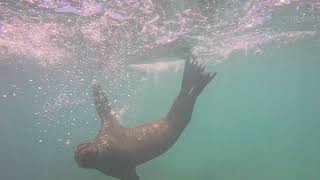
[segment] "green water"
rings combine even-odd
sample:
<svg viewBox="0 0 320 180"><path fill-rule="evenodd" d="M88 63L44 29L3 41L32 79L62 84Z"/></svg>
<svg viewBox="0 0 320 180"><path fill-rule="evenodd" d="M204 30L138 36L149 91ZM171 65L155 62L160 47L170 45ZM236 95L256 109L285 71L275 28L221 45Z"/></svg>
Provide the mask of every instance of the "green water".
<svg viewBox="0 0 320 180"><path fill-rule="evenodd" d="M176 144L167 153L156 159L137 168L141 180L256 180L313 180L320 179L320 141L320 80L320 61L319 43L302 42L285 48L269 48L263 54L247 56L241 55L235 55L224 63L209 67L208 70L218 72L218 76L207 88L199 98L195 107L192 121ZM74 140L72 144L59 150L56 146L55 139L60 133L65 133L61 130L49 131L44 143L39 143L36 138L39 133L34 126L34 116L31 112L38 112L42 102L36 103L32 101L33 92L31 87L26 86L26 95L20 98L0 99L0 180L84 180L91 179L100 180L113 179L96 171L79 169L73 159L73 149L77 143L85 141L84 137L93 136L81 127L66 127L69 131L73 132ZM181 73L172 73L160 74L146 81L140 89L135 102L135 115L126 114L125 119L132 117L135 123L148 121L156 119L166 113L178 91L180 85ZM99 122L95 121L89 124L93 129L98 128ZM36 78L37 73L22 74L26 76ZM2 78L0 83L5 86L6 81ZM79 112L82 118L90 116Z"/></svg>

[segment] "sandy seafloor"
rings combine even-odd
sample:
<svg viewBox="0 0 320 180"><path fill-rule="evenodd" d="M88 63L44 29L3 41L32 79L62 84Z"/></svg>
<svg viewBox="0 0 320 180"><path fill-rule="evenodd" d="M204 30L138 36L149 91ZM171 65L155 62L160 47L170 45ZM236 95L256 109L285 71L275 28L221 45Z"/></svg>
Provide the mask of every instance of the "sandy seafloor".
<svg viewBox="0 0 320 180"><path fill-rule="evenodd" d="M320 75L319 44L306 41L281 48L269 47L262 55L234 55L227 62L214 66L209 66L209 71L218 71L218 76L209 86L198 99L191 122L175 146L162 156L138 168L138 172L142 180L196 180L236 180L314 180L320 178L320 145L319 141L320 135L320 83L319 79ZM14 98L0 98L1 126L0 137L0 179L7 180L82 180L93 179L98 180L113 179L95 171L82 170L78 168L73 158L73 149L75 144L58 148L54 139L65 130L48 131L45 142L39 143L37 138L39 134L33 123L34 115L30 112L36 112L41 105L33 102L33 94L31 86L26 86L24 90L25 94ZM167 73L144 83L143 90L136 99L136 113L133 117L146 121L159 117L167 111L180 86L181 71L180 73ZM1 65L2 74L7 71L8 77L0 77L1 86L6 86L10 79L15 80L33 78L37 76L35 72L21 72L10 69L10 65ZM93 137L89 132L83 131L75 126L73 133L75 142L82 142L84 137ZM93 130L98 127L98 121L93 121L88 124ZM89 115L78 112L80 117L85 118ZM58 118L62 121L66 121L70 117ZM93 106L90 113L94 113ZM130 119L130 114L125 116Z"/></svg>

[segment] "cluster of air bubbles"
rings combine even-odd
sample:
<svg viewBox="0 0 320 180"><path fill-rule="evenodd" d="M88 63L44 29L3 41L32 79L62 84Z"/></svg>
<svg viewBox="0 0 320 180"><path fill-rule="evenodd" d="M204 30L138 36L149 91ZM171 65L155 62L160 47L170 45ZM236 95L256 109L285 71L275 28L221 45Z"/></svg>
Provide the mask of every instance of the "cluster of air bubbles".
<svg viewBox="0 0 320 180"><path fill-rule="evenodd" d="M9 84L0 88L0 99L3 98L7 98L9 101L11 97L12 98L21 98L26 95L25 89L26 91L27 88L36 93L33 94L33 102L37 103L39 100L39 96L44 95L48 94L47 93L46 91L43 91L43 87L42 85L38 85L33 79L29 79L25 80L21 79L22 82L20 82L16 84Z"/></svg>
<svg viewBox="0 0 320 180"><path fill-rule="evenodd" d="M132 96L135 92L135 90L130 83L132 82L130 73L126 72L119 68L113 67L108 64L104 67L97 68L96 66L89 63L76 62L72 64L69 64L69 67L61 66L53 71L49 70L45 71L42 77L43 82L48 86L38 86L38 89L47 89L48 93L44 96L41 97L44 102L40 111L35 113L36 124L40 134L38 139L42 142L46 142L51 133L58 131L74 133L78 128L83 129L84 134L88 135L87 139L92 138L98 130L97 124L99 124L92 100L92 95L90 91L91 81L96 78L105 90L106 88L106 93L114 109L119 116L126 112L124 107L128 107ZM62 137L56 137L53 141L60 147L68 146L73 146L75 141L73 137L66 135ZM43 131L45 128L46 132Z"/></svg>
<svg viewBox="0 0 320 180"><path fill-rule="evenodd" d="M52 104L46 103L43 107L41 111L34 113L36 121L35 126L39 131L39 142L44 142L44 139L48 139L55 132L61 132L62 136L58 136L54 139L59 146L61 146L62 142L66 145L70 144L73 138L72 133L73 130L82 126L89 126L89 121L95 123L95 117L93 112L89 110L89 106L80 105L83 103L76 100L71 100L65 94L61 94L58 98L49 100L53 103ZM85 114L85 119L78 115Z"/></svg>
<svg viewBox="0 0 320 180"><path fill-rule="evenodd" d="M1 96L3 98L7 98L11 96L15 97L16 96L18 95L18 91L20 93L24 93L22 92L21 92L19 87L16 86L18 85L13 84L8 86L11 87L9 88L11 89L6 92L3 92Z"/></svg>

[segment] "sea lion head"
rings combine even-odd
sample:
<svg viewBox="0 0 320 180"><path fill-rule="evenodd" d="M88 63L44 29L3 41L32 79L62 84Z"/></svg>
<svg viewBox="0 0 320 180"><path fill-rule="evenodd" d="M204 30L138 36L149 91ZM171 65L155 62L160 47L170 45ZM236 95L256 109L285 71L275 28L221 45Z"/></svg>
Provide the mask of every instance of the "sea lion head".
<svg viewBox="0 0 320 180"><path fill-rule="evenodd" d="M75 159L79 167L88 169L89 168L95 168L98 162L98 147L93 143L83 143L85 144L80 144L77 148L75 152Z"/></svg>

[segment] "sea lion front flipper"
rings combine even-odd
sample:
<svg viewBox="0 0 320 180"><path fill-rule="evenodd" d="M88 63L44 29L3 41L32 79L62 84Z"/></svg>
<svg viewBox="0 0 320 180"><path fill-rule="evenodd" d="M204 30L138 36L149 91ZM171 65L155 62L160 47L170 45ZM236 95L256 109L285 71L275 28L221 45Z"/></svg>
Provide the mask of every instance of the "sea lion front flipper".
<svg viewBox="0 0 320 180"><path fill-rule="evenodd" d="M119 123L116 119L115 115L112 113L110 103L109 105L108 99L105 94L105 92L98 83L94 80L92 83L92 89L94 102L96 109L97 112L101 120L101 127L104 129L108 127L109 128L114 127L119 125Z"/></svg>
<svg viewBox="0 0 320 180"><path fill-rule="evenodd" d="M107 98L104 91L98 83L94 80L93 82L92 80L92 86L91 84L92 90L92 94L94 101L94 105L95 103L96 110L98 114L102 121L104 119L110 114L111 110L111 106L110 106Z"/></svg>

